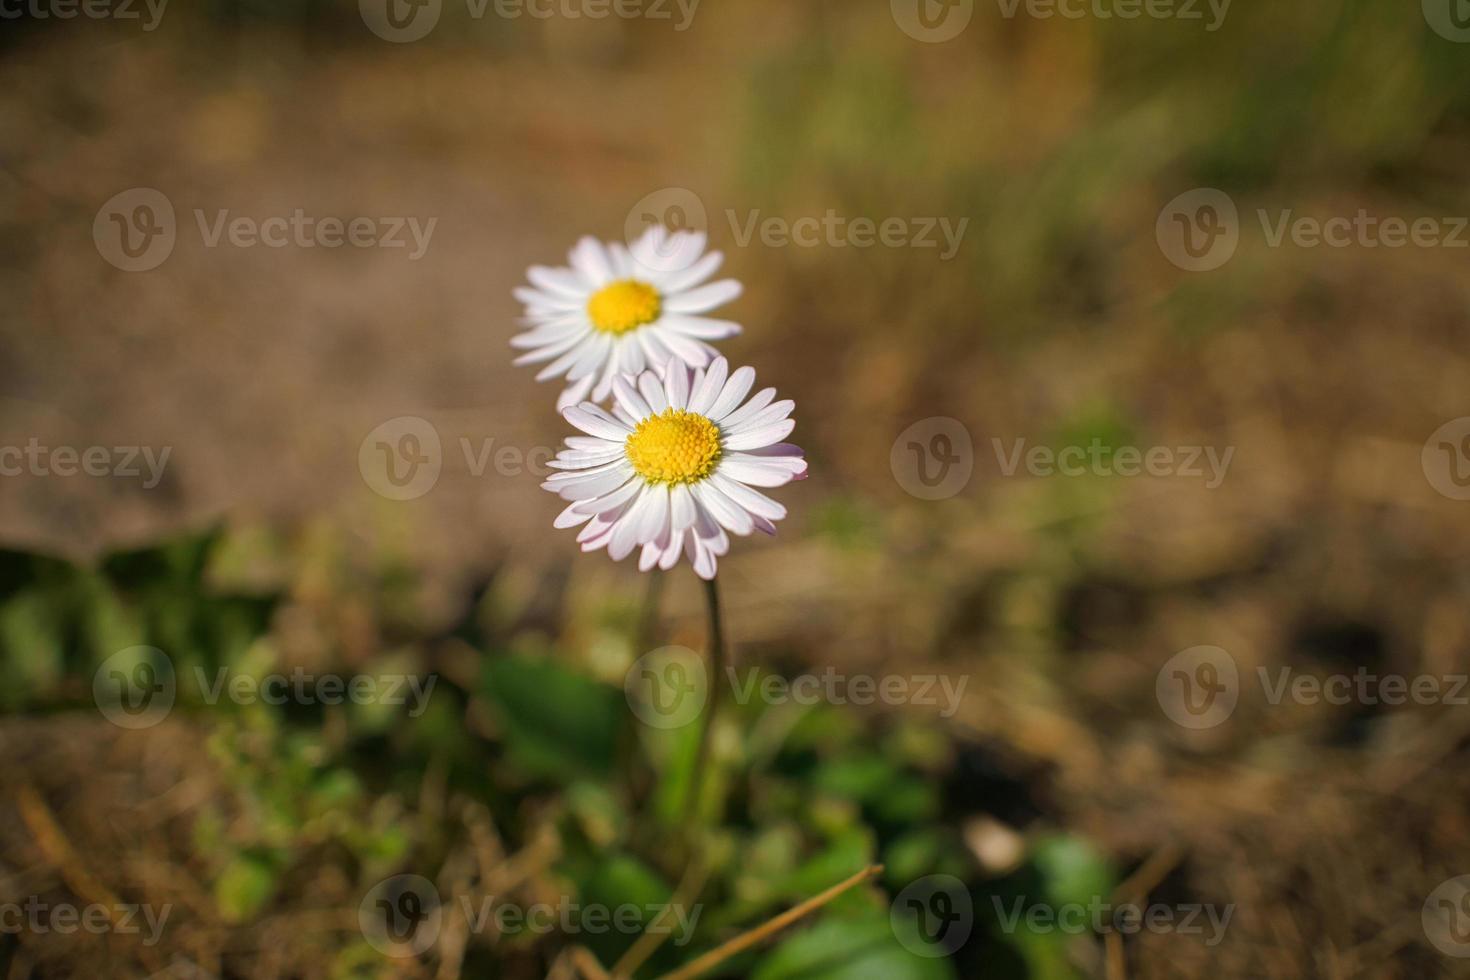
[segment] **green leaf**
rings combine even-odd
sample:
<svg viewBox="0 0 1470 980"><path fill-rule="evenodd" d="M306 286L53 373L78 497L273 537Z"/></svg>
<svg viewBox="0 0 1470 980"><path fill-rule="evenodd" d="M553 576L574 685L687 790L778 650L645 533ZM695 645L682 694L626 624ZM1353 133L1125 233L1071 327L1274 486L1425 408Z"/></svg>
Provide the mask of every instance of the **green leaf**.
<svg viewBox="0 0 1470 980"><path fill-rule="evenodd" d="M231 923L241 923L254 917L274 893L278 877L273 866L263 858L253 855L241 854L232 859L225 867L214 884L214 897L222 918Z"/></svg>
<svg viewBox="0 0 1470 980"><path fill-rule="evenodd" d="M547 659L511 656L491 659L486 665L483 689L504 724L504 737L511 761L529 774L567 782L582 776L604 777L612 773L617 737L623 716L621 692L572 672Z"/></svg>
<svg viewBox="0 0 1470 980"><path fill-rule="evenodd" d="M886 916L870 915L855 919L827 918L810 928L792 935L762 960L751 976L752 980L954 980L955 974L947 959L920 955L903 945L894 933Z"/></svg>
<svg viewBox="0 0 1470 980"><path fill-rule="evenodd" d="M1116 884L1116 876L1109 862L1085 839L1077 836L1060 835L1039 840L1034 848L1032 860L1042 878L1046 899L1054 906L1069 904L1086 905L1090 902L1107 899Z"/></svg>
<svg viewBox="0 0 1470 980"><path fill-rule="evenodd" d="M593 870L581 891L583 920L573 918L571 927L581 935L578 941L585 943L604 963L612 963L653 923L671 900L672 890L662 877L634 856L620 854L607 858ZM680 933L682 920L691 929L695 921L689 918L691 910L683 910L683 920L671 910L660 926L675 931L674 938L687 942L689 937ZM679 958L670 952L656 962L668 967Z"/></svg>

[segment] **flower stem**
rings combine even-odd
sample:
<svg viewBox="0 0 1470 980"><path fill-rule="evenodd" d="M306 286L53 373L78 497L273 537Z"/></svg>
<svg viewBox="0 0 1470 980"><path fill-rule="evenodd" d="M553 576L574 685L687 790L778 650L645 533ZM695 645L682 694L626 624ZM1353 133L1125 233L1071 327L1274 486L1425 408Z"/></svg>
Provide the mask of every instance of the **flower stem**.
<svg viewBox="0 0 1470 980"><path fill-rule="evenodd" d="M702 717L696 755L684 804L684 824L687 833L692 833L699 802L703 795L706 780L714 726L717 713L725 658L725 645L717 580L713 578L705 582L709 628L707 679L708 698Z"/></svg>

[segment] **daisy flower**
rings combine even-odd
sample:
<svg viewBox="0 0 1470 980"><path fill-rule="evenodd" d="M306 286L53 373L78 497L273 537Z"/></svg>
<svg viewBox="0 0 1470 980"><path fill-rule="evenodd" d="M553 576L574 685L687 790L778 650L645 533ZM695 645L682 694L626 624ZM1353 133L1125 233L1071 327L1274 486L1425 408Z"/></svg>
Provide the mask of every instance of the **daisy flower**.
<svg viewBox="0 0 1470 980"><path fill-rule="evenodd" d="M731 372L725 358L716 358L707 368L692 371L681 363L671 363L662 380L650 370L633 379L617 375L611 383L614 403L611 413L588 401L563 411L566 420L586 435L569 437L551 467L559 470L542 485L571 503L554 521L559 529L584 525L578 536L583 552L605 548L616 561L641 548L640 569L672 568L684 554L700 577L713 580L718 558L729 551L729 534L748 535L753 529L775 534L775 522L787 515L784 507L752 487L775 488L806 475L807 465L799 448L781 441L794 429L793 400L775 401L775 388L767 388L747 399L756 375L748 366Z"/></svg>
<svg viewBox="0 0 1470 980"><path fill-rule="evenodd" d="M696 368L706 366L717 354L707 341L725 339L740 332L739 323L702 316L741 294L741 285L733 279L706 282L720 267L723 257L717 250L704 254L707 237L702 231L671 232L656 224L630 247L583 237L569 253L570 267L531 266L527 272L531 287L518 287L513 294L525 304L524 323L532 328L511 339L511 346L528 351L515 360L516 365L548 362L537 374L537 381L565 376L567 386L556 403L559 410L586 400L606 401L616 376L654 370L661 374L668 363L677 362Z"/></svg>

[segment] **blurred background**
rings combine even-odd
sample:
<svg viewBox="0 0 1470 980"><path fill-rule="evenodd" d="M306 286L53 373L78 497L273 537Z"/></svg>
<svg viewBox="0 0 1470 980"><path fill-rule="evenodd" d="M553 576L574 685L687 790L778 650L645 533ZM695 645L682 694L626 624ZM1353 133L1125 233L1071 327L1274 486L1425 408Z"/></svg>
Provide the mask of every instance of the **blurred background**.
<svg viewBox="0 0 1470 980"><path fill-rule="evenodd" d="M515 929L462 914L493 905L699 903L688 945L664 944L636 975L656 976L876 861L885 873L712 975L776 978L1470 977L1470 709L1460 688L1470 667L1470 357L1467 353L1470 27L1457 1L1198 4L648 0L620 15L592 0L540 4L311 0L101 6L30 0L0 13L0 813L0 963L6 977L571 977L573 945L612 969L638 933ZM712 785L692 819L682 812L695 731L645 725L623 691L631 666L655 646L705 647L703 598L687 565L657 579L576 548L537 465L569 430L551 408L557 389L510 365L526 266L559 264L581 234L617 241L652 218L703 227L746 292L718 313L746 326L723 350L792 399L812 476L777 493L792 513L775 539L739 540L719 570L734 665L764 674L934 681L932 697L733 702L714 729ZM294 676L434 679L425 699L222 696L194 679ZM439 904L432 936L385 943L359 911L417 874ZM366 220L385 247L265 246L247 229L295 216ZM371 448L409 432L436 437L431 478L404 490ZM170 693L168 705L124 712L106 694L114 678ZM702 829L697 899L670 840L692 820ZM1124 929L1110 911L1127 902L1172 915L1172 927ZM67 929L36 907L104 908L98 929ZM1096 907L1079 929L1047 926L1047 910ZM1432 683L1424 698L1393 697L1383 678ZM1310 684L1348 677L1350 695L1313 698Z"/></svg>

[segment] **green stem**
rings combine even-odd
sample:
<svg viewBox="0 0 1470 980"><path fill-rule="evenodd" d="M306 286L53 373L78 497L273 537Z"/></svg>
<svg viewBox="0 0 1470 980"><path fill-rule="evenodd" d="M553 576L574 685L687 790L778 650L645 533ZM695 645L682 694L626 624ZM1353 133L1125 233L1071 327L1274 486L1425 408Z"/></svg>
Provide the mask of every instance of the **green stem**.
<svg viewBox="0 0 1470 980"><path fill-rule="evenodd" d="M717 713L724 669L725 645L717 580L712 579L705 582L709 627L707 685L708 697L701 721L701 729L684 808L684 824L686 831L692 834L694 820L705 785L714 726Z"/></svg>

